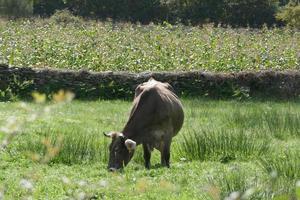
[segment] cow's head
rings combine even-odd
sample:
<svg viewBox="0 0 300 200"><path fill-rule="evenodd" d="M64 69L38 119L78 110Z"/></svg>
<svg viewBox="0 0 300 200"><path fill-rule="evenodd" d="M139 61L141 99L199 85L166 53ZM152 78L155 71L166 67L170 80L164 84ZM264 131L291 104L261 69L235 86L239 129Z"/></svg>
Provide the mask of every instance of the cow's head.
<svg viewBox="0 0 300 200"><path fill-rule="evenodd" d="M108 170L113 171L115 171L122 168L128 164L132 157L134 153L136 147L136 143L132 140L125 137L122 133L118 132L111 132L109 133L104 133L105 136L108 137L112 138L112 141L109 147L109 151L110 151L109 155Z"/></svg>

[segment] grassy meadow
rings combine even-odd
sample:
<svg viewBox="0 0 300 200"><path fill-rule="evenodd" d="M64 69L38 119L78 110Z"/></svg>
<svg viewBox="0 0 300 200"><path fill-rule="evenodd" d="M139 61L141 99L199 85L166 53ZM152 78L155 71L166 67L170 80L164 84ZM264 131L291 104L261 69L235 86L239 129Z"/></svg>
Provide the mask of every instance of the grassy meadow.
<svg viewBox="0 0 300 200"><path fill-rule="evenodd" d="M183 99L186 119L183 128L173 141L171 149L171 169L160 168L160 155L156 150L153 154L151 170L146 170L143 165L142 148L139 146L133 159L123 172L110 173L106 170L109 140L103 136L103 132L122 129L126 122L132 102L119 100L77 101L54 104L50 102L43 104L15 102L0 102L0 200L7 199L189 199L213 200L224 199L228 200L257 199L293 200L300 199L300 102L273 102L249 100L245 101L232 100L225 101L196 99ZM147 71L180 71L203 70L215 72L235 72L247 70L300 70L300 32L287 28L265 28L260 29L220 27L215 27L211 25L195 26L172 25L167 23L143 25L122 22L86 20L64 13L47 19L36 18L12 20L0 19L0 62L15 66L22 66L38 68L48 67L77 70L142 72ZM45 100L46 96L36 95L37 102Z"/></svg>
<svg viewBox="0 0 300 200"><path fill-rule="evenodd" d="M35 199L203 199L207 200L226 199L297 199L296 194L300 199L300 104L296 102L218 101L199 99L184 99L183 102L186 116L184 126L178 135L174 138L171 149L171 169L161 168L158 164L160 160L159 153L155 150L152 157L152 168L148 170L144 169L141 146L139 146L133 159L123 172L111 173L106 171L109 139L105 138L102 133L106 131L121 130L126 122L131 106L130 102L117 100L113 101L76 101L66 104L53 105L49 103L43 105L30 103L10 102L0 103L0 142L5 136L5 127L10 126L15 129L19 129L19 133L4 151L0 152L0 198L9 199L25 199L31 197ZM12 126L11 120L19 123L23 127Z"/></svg>
<svg viewBox="0 0 300 200"><path fill-rule="evenodd" d="M182 71L199 70L231 72L246 70L261 70L272 69L276 70L299 69L300 49L300 31L285 28L239 29L216 27L206 25L202 27L164 24L160 25L151 24L145 25L108 21L104 22L91 20L85 21L77 17L61 14L63 15L55 15L48 19L33 19L9 21L0 19L0 63L5 63L16 66L37 67L37 68L50 67L79 70L85 69L95 71L129 71L133 72L152 71Z"/></svg>

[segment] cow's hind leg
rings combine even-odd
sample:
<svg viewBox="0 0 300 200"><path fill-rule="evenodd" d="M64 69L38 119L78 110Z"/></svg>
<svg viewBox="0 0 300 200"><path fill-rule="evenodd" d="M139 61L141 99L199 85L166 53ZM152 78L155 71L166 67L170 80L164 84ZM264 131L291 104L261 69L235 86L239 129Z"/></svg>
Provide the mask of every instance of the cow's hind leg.
<svg viewBox="0 0 300 200"><path fill-rule="evenodd" d="M145 166L147 169L150 169L150 162L151 156L151 152L147 144L143 143L144 156Z"/></svg>
<svg viewBox="0 0 300 200"><path fill-rule="evenodd" d="M169 168L170 166L170 162L169 164L170 158L170 149L171 141L167 141L165 142L164 142L161 152L161 165Z"/></svg>

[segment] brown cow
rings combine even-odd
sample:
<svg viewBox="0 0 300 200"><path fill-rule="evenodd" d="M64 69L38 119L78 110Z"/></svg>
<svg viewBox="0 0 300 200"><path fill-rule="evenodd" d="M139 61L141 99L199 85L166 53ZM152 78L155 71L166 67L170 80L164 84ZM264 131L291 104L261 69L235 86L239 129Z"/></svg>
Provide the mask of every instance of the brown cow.
<svg viewBox="0 0 300 200"><path fill-rule="evenodd" d="M161 152L161 164L164 166L169 167L170 151L170 147L172 139L179 131L183 125L184 115L182 105L178 97L174 94L173 89L168 83L162 83L151 78L148 82L143 83L138 86L135 91L135 95L131 112L127 123L122 132L111 132L104 135L113 138L109 148L110 152L109 157L108 170L113 171L122 168L128 164L132 157L135 149L137 145L142 144L143 146L145 163L145 167L149 169L150 167L150 163L151 151L155 148Z"/></svg>

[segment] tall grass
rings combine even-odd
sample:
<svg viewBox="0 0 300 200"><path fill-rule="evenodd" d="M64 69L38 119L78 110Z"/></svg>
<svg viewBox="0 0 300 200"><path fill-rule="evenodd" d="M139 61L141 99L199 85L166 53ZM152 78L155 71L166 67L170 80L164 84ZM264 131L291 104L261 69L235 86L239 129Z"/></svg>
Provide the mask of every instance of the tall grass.
<svg viewBox="0 0 300 200"><path fill-rule="evenodd" d="M270 137L274 137L278 139L285 140L291 138L299 137L300 129L300 117L299 112L294 110L292 105L287 104L285 107L277 106L273 107L269 105L261 106L255 106L250 109L246 109L235 108L228 119L228 123L232 124L232 127L239 127L245 129L263 129L265 134Z"/></svg>
<svg viewBox="0 0 300 200"><path fill-rule="evenodd" d="M62 145L60 145L59 152L52 161L54 163L62 163L70 165L71 164L93 162L107 162L107 156L108 142L110 142L99 133L87 132L82 133L72 128L68 130L64 130L58 131L53 132L45 130L46 132L35 131L31 133L23 133L27 135L27 137L23 137L23 142L18 142L18 146L17 149L28 153L28 155L35 154L42 156L46 154L47 150L42 141L47 140L53 145L59 145L58 139L62 138Z"/></svg>
<svg viewBox="0 0 300 200"><path fill-rule="evenodd" d="M291 104L287 106L281 103L273 104L273 108L269 108L269 103L246 103L214 101L207 102L203 100L184 101L186 117L183 129L174 139L172 146L171 152L174 159L178 160L183 157L192 160L229 162L233 160L239 160L246 161L250 159L258 159L270 154L273 148L272 144L279 138L287 142L292 139L298 140L299 123L296 123L299 118L297 104ZM41 141L46 138L50 140L51 143L55 144L58 137L63 139L60 152L53 162L70 164L74 163L107 161L107 146L110 140L103 137L102 132L114 130L121 130L126 121L130 106L119 101L114 102L104 101L91 103L86 107L84 103L74 102L59 109L46 119L42 119L33 125L26 128L24 134L20 135L17 142L11 148L18 152L24 152L28 151L42 154L45 152L45 148ZM141 148L135 156L135 160L139 163L143 163L143 158ZM91 114L82 119L82 115L87 112ZM284 143L277 143L284 146Z"/></svg>
<svg viewBox="0 0 300 200"><path fill-rule="evenodd" d="M275 173L279 176L295 180L300 178L300 169L299 171L300 163L300 150L298 146L296 149L287 149L283 152L281 152L277 150L275 154L271 156L267 156L260 159L260 163L264 168L264 169L270 173L274 172Z"/></svg>
<svg viewBox="0 0 300 200"><path fill-rule="evenodd" d="M295 197L295 179L289 180L279 177L275 174L269 173L265 173L258 170L252 166L247 164L233 164L229 166L216 167L214 171L210 172L205 176L209 183L220 189L220 199L225 199L231 196L231 197L235 196L237 197L232 199L258 199L262 200L269 199L291 199Z"/></svg>
<svg viewBox="0 0 300 200"><path fill-rule="evenodd" d="M241 130L222 129L213 128L209 130L198 129L194 130L183 136L183 140L180 144L181 150L181 155L191 160L197 159L202 161L207 160L218 160L225 163L237 159L246 160L252 157L259 157L264 154L268 153L269 147L269 142L267 138L255 139L256 135L252 133Z"/></svg>
<svg viewBox="0 0 300 200"><path fill-rule="evenodd" d="M146 26L137 24L89 21L83 21L70 16L70 20L66 19L67 23L60 23L56 18L10 21L0 22L0 33L1 37L0 48L0 61L13 65L21 66L65 68L78 70L83 69L98 71L129 71L138 72L150 70L152 71L197 70L222 71L260 70L271 69L279 70L290 69L299 69L299 42L300 36L299 32L286 29L277 28L269 29L265 28L260 30L223 28L216 28L209 25L202 27L194 27L168 24L156 25L151 24Z"/></svg>
<svg viewBox="0 0 300 200"><path fill-rule="evenodd" d="M300 137L300 115L298 112L288 111L290 112L274 111L270 112L264 113L263 117L268 129L275 137L280 138L285 138L288 136Z"/></svg>

